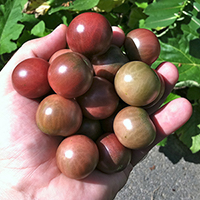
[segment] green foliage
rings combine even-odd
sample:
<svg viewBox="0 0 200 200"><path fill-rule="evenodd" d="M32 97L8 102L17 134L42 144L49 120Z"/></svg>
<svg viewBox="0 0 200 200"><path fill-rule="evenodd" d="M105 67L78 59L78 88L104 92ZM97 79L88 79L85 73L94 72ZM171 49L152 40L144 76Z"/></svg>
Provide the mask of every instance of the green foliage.
<svg viewBox="0 0 200 200"><path fill-rule="evenodd" d="M92 8L98 4L99 0L77 0L75 1L70 2L69 0L69 6L63 6L63 4L60 5L54 8L52 7L49 13L50 14L52 14L61 10L79 11L81 11L88 10Z"/></svg>
<svg viewBox="0 0 200 200"><path fill-rule="evenodd" d="M180 140L187 146L188 146L193 153L195 153L199 151L200 141L200 109L200 105L197 105L193 106L193 114L192 116L187 123L180 128L177 132L177 136L178 135Z"/></svg>
<svg viewBox="0 0 200 200"><path fill-rule="evenodd" d="M149 17L146 19L145 24L147 27L152 28L165 27L170 25L176 21L180 16L179 12L184 8L185 4L186 1L183 2L183 0L175 0L171 1L167 0L160 0L162 1L155 2L149 5L145 10L145 15L146 13Z"/></svg>
<svg viewBox="0 0 200 200"><path fill-rule="evenodd" d="M31 30L31 34L38 37L42 37L49 34L51 32L47 30L46 30L44 21L41 20L41 21L36 24Z"/></svg>
<svg viewBox="0 0 200 200"><path fill-rule="evenodd" d="M69 25L72 19L80 13L89 11L102 13L109 21L111 25L115 25L121 27L126 34L131 30L137 28L146 28L151 30L158 36L161 46L161 53L158 59L152 66L154 68L163 61L167 61L171 62L177 66L179 73L179 79L174 89L168 97L165 103L180 97L185 97L193 104L193 115L189 121L175 133L184 144L194 153L200 151L200 61L200 17L199 13L200 9L200 0L175 0L171 1L167 0L73 0L69 1L57 0L34 0L30 1L24 0L0 0L0 56L1 54L0 67L2 68L16 50L25 42L31 39L44 36L48 34L60 24L62 23ZM165 145L167 138L160 145Z"/></svg>
<svg viewBox="0 0 200 200"><path fill-rule="evenodd" d="M194 153L198 152L200 149L200 133L199 129L200 125L200 106L199 102L200 96L200 57L199 50L200 41L199 36L200 18L199 16L200 4L194 1L185 1L180 5L183 5L178 12L180 14L175 21L165 26L159 23L153 28L157 29L156 32L158 34L161 32L161 36L159 37L161 45L161 53L159 58L154 64L154 66L163 61L167 61L171 62L177 66L179 73L179 81L176 85L174 93L179 93L190 101L193 105L193 114L191 118L184 126L179 129L176 133L181 141ZM164 31L159 30L160 27L164 27Z"/></svg>
<svg viewBox="0 0 200 200"><path fill-rule="evenodd" d="M125 2L125 0L114 0L116 1L110 0L100 0L98 4L96 5L96 9L97 7L99 11L102 11L109 12L114 8L119 6Z"/></svg>
<svg viewBox="0 0 200 200"><path fill-rule="evenodd" d="M200 41L197 37L191 34L191 32L186 32L184 31L180 33L176 33L174 29L169 31L166 35L170 35L169 36L161 38L161 42L160 40L162 50L159 58L155 64L159 62L167 60L173 63L178 67L179 71L179 81L193 80L198 82L199 84L200 78L199 74L200 70L200 55L197 55L197 57L192 56L192 53L196 54L196 46Z"/></svg>
<svg viewBox="0 0 200 200"><path fill-rule="evenodd" d="M133 29L138 27L138 22L141 20L146 18L146 16L143 11L144 10L138 7L133 7L131 10L130 14L130 18L128 22L128 26L132 28L133 28Z"/></svg>
<svg viewBox="0 0 200 200"><path fill-rule="evenodd" d="M18 0L14 0L12 1L6 1L5 4L1 4L0 7L0 16L1 20L0 27L0 54L9 53L10 53L17 48L17 47L16 43L12 41L18 39L19 35L20 35L24 27L24 25L17 23L22 19L22 15L21 11L22 9L19 1Z"/></svg>
<svg viewBox="0 0 200 200"><path fill-rule="evenodd" d="M187 92L187 99L191 101L198 101L200 98L200 88L198 87L190 87Z"/></svg>

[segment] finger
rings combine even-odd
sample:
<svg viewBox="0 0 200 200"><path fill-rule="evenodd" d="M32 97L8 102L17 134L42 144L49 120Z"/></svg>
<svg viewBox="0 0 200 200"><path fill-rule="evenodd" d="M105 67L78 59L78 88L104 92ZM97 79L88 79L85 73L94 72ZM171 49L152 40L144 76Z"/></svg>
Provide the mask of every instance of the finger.
<svg viewBox="0 0 200 200"><path fill-rule="evenodd" d="M3 71L13 69L18 63L27 58L35 57L39 57L44 59L47 60L51 57L51 55L57 51L58 50L66 47L66 31L67 27L64 25L62 24L56 28L52 33L46 36L41 38L35 39L28 41L22 45L22 46L13 56L7 64L3 69Z"/></svg>
<svg viewBox="0 0 200 200"><path fill-rule="evenodd" d="M157 110L163 103L167 97L173 89L178 80L179 76L178 70L176 66L173 64L169 62L162 62L156 69L156 71L163 77L165 84L165 91L162 97L157 104L156 104L152 107L148 109L147 110L148 113L151 114Z"/></svg>
<svg viewBox="0 0 200 200"><path fill-rule="evenodd" d="M147 155L147 154L154 146L172 133L174 132L188 121L192 114L192 107L190 103L187 99L183 98L179 98L170 102L157 111L156 113L151 116L151 118L156 127L157 131L156 137L154 141L150 146L145 149L139 150L135 150L133 151L132 164L134 166Z"/></svg>
<svg viewBox="0 0 200 200"><path fill-rule="evenodd" d="M177 67L173 64L169 62L165 62L161 63L157 68L156 71L160 74L161 74L164 79L165 83L166 83L165 86L165 92L161 100L162 104L163 102L163 100L166 99L166 98L172 90L177 82L179 77L179 73Z"/></svg>
<svg viewBox="0 0 200 200"><path fill-rule="evenodd" d="M66 43L67 45L66 38L66 33L67 29L66 25L62 24L61 24L50 34L45 37L31 41L25 43L23 50L27 51L28 48L34 57L39 57L44 59L47 60L57 51L61 49L66 48Z"/></svg>

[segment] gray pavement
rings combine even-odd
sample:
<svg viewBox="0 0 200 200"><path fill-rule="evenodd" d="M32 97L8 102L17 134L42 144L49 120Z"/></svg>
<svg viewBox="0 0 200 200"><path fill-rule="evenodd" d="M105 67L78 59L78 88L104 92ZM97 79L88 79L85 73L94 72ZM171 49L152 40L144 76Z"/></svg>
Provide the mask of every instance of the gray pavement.
<svg viewBox="0 0 200 200"><path fill-rule="evenodd" d="M169 137L167 146L161 147L156 146L148 155L146 159L139 163L132 171L128 181L124 188L120 191L114 200L200 200L200 152L193 154L173 135Z"/></svg>

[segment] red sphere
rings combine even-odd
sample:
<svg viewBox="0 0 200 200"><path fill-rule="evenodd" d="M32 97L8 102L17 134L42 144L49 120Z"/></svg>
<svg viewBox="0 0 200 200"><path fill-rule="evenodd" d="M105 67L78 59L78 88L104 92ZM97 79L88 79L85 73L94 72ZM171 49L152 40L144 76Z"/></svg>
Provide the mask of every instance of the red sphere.
<svg viewBox="0 0 200 200"><path fill-rule="evenodd" d="M138 28L131 31L127 34L124 45L127 55L131 61L137 60L138 61L142 61L149 65L150 65L157 60L156 59L159 57L160 51L160 44L158 39L155 34L151 31L147 29L142 28Z"/></svg>
<svg viewBox="0 0 200 200"><path fill-rule="evenodd" d="M129 106L128 106L119 111L114 120L113 124L114 132L121 144L128 148L133 149L143 149L149 146L154 140L156 136L156 128L154 124L148 114L145 110L139 107Z"/></svg>
<svg viewBox="0 0 200 200"><path fill-rule="evenodd" d="M12 83L14 88L19 94L28 98L37 98L41 97L45 95L51 91L51 89L48 82L47 74L49 66L49 64L46 60L39 58L30 58L21 62L17 65L13 71L12 76Z"/></svg>
<svg viewBox="0 0 200 200"><path fill-rule="evenodd" d="M89 90L83 95L77 98L77 100L82 109L83 115L90 119L98 120L100 119L104 119L108 117L113 114L117 107L119 102L119 98L115 91L114 86L112 83L105 79L97 76L94 76L92 85L91 86Z"/></svg>
<svg viewBox="0 0 200 200"><path fill-rule="evenodd" d="M65 53L72 52L71 49L61 49L57 51L50 57L49 62L51 64L55 58L56 58L61 55Z"/></svg>
<svg viewBox="0 0 200 200"><path fill-rule="evenodd" d="M85 117L83 117L82 123L80 128L79 129L76 133L77 134L84 135L88 137L94 141L95 141L99 138L102 133L101 125L99 120L95 120L89 119Z"/></svg>
<svg viewBox="0 0 200 200"><path fill-rule="evenodd" d="M57 150L56 155L57 165L61 172L66 176L70 178L77 179L82 179L86 177L91 173L92 173L98 163L99 155L98 149L96 145L91 139L86 136L82 135L74 135L69 137L68 137L62 141Z"/></svg>
<svg viewBox="0 0 200 200"><path fill-rule="evenodd" d="M72 20L68 27L67 32L67 42L70 49L75 52L78 52L86 56L86 57L90 57L97 54L103 54L109 47L111 43L112 37L112 29L110 24L106 18L102 15L98 13L91 12L87 12L79 15Z"/></svg>
<svg viewBox="0 0 200 200"><path fill-rule="evenodd" d="M131 150L123 146L119 141L114 133L107 133L103 135L96 141L97 146L99 150L99 161L97 166L97 170L98 169L103 172L109 174L118 172L124 170L130 162L131 160Z"/></svg>
<svg viewBox="0 0 200 200"><path fill-rule="evenodd" d="M85 93L90 87L92 83L93 77L93 71L92 66L89 60L84 56L78 53L74 52L69 52L61 55L56 58L53 61L50 66L48 72L48 77L49 83L52 88L55 92L56 93L66 98L74 98L79 96Z"/></svg>
<svg viewBox="0 0 200 200"><path fill-rule="evenodd" d="M93 66L95 75L102 77L108 80L113 83L115 75L121 66L129 61L127 57L118 46L114 45L111 45L109 49L103 54L102 55L94 56L91 60L91 62Z"/></svg>
<svg viewBox="0 0 200 200"><path fill-rule="evenodd" d="M82 112L79 105L78 104L74 99L65 99L65 98L61 96L56 94L52 94L43 99L40 103L37 110L36 115L36 123L38 127L43 133L54 136L65 136L65 137L73 134L80 128L82 121Z"/></svg>

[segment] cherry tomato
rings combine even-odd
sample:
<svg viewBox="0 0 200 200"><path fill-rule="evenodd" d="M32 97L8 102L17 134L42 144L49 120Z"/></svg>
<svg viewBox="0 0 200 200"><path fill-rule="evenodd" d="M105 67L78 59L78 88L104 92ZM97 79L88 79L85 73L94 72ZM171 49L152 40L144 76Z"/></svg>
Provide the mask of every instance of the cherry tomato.
<svg viewBox="0 0 200 200"><path fill-rule="evenodd" d="M61 142L57 150L56 155L57 165L61 172L65 175L70 178L77 179L82 179L86 177L91 173L93 172L97 165L99 157L99 154L98 149L95 143L91 139L86 136L82 135L74 135L66 138Z"/></svg>
<svg viewBox="0 0 200 200"><path fill-rule="evenodd" d="M90 87L92 83L93 77L93 70L92 66L90 62L87 58L80 54L75 52L69 52L61 55L54 59L49 68L48 73L48 77L49 83L52 88L55 92L56 93L66 98L74 98L79 96L85 93Z"/></svg>
<svg viewBox="0 0 200 200"><path fill-rule="evenodd" d="M128 56L131 61L137 60L138 61L142 61L149 65L150 65L157 60L156 59L159 57L160 51L160 44L158 39L155 34L151 31L147 29L142 28L138 28L131 31L126 35L125 43L124 44L125 50Z"/></svg>
<svg viewBox="0 0 200 200"><path fill-rule="evenodd" d="M49 66L49 63L45 60L41 58L29 58L19 63L15 68L12 73L12 83L14 88L19 94L28 98L38 98L43 96L47 94L51 91L51 88L48 82L47 74Z"/></svg>
<svg viewBox="0 0 200 200"><path fill-rule="evenodd" d="M92 85L88 91L84 94L81 96L77 98L77 100L82 109L83 115L88 118L91 119L97 120L106 118L113 114L117 107L119 102L119 98L115 91L113 84L107 80L101 77L95 76L94 76Z"/></svg>
<svg viewBox="0 0 200 200"><path fill-rule="evenodd" d="M112 29L110 24L106 18L102 15L98 13L91 12L88 12L80 14L72 20L68 27L67 32L67 42L70 49L75 52L78 52L84 55L89 58L94 55L98 54L102 54L107 51L111 43L112 37Z"/></svg>
<svg viewBox="0 0 200 200"><path fill-rule="evenodd" d="M73 99L65 99L65 98L61 96L56 94L52 94L43 99L40 103L37 110L36 115L36 121L37 125L42 132L45 133L49 135L58 136L56 135L63 136L68 136L73 134L80 128L82 121L82 113L80 107L77 102Z"/></svg>

